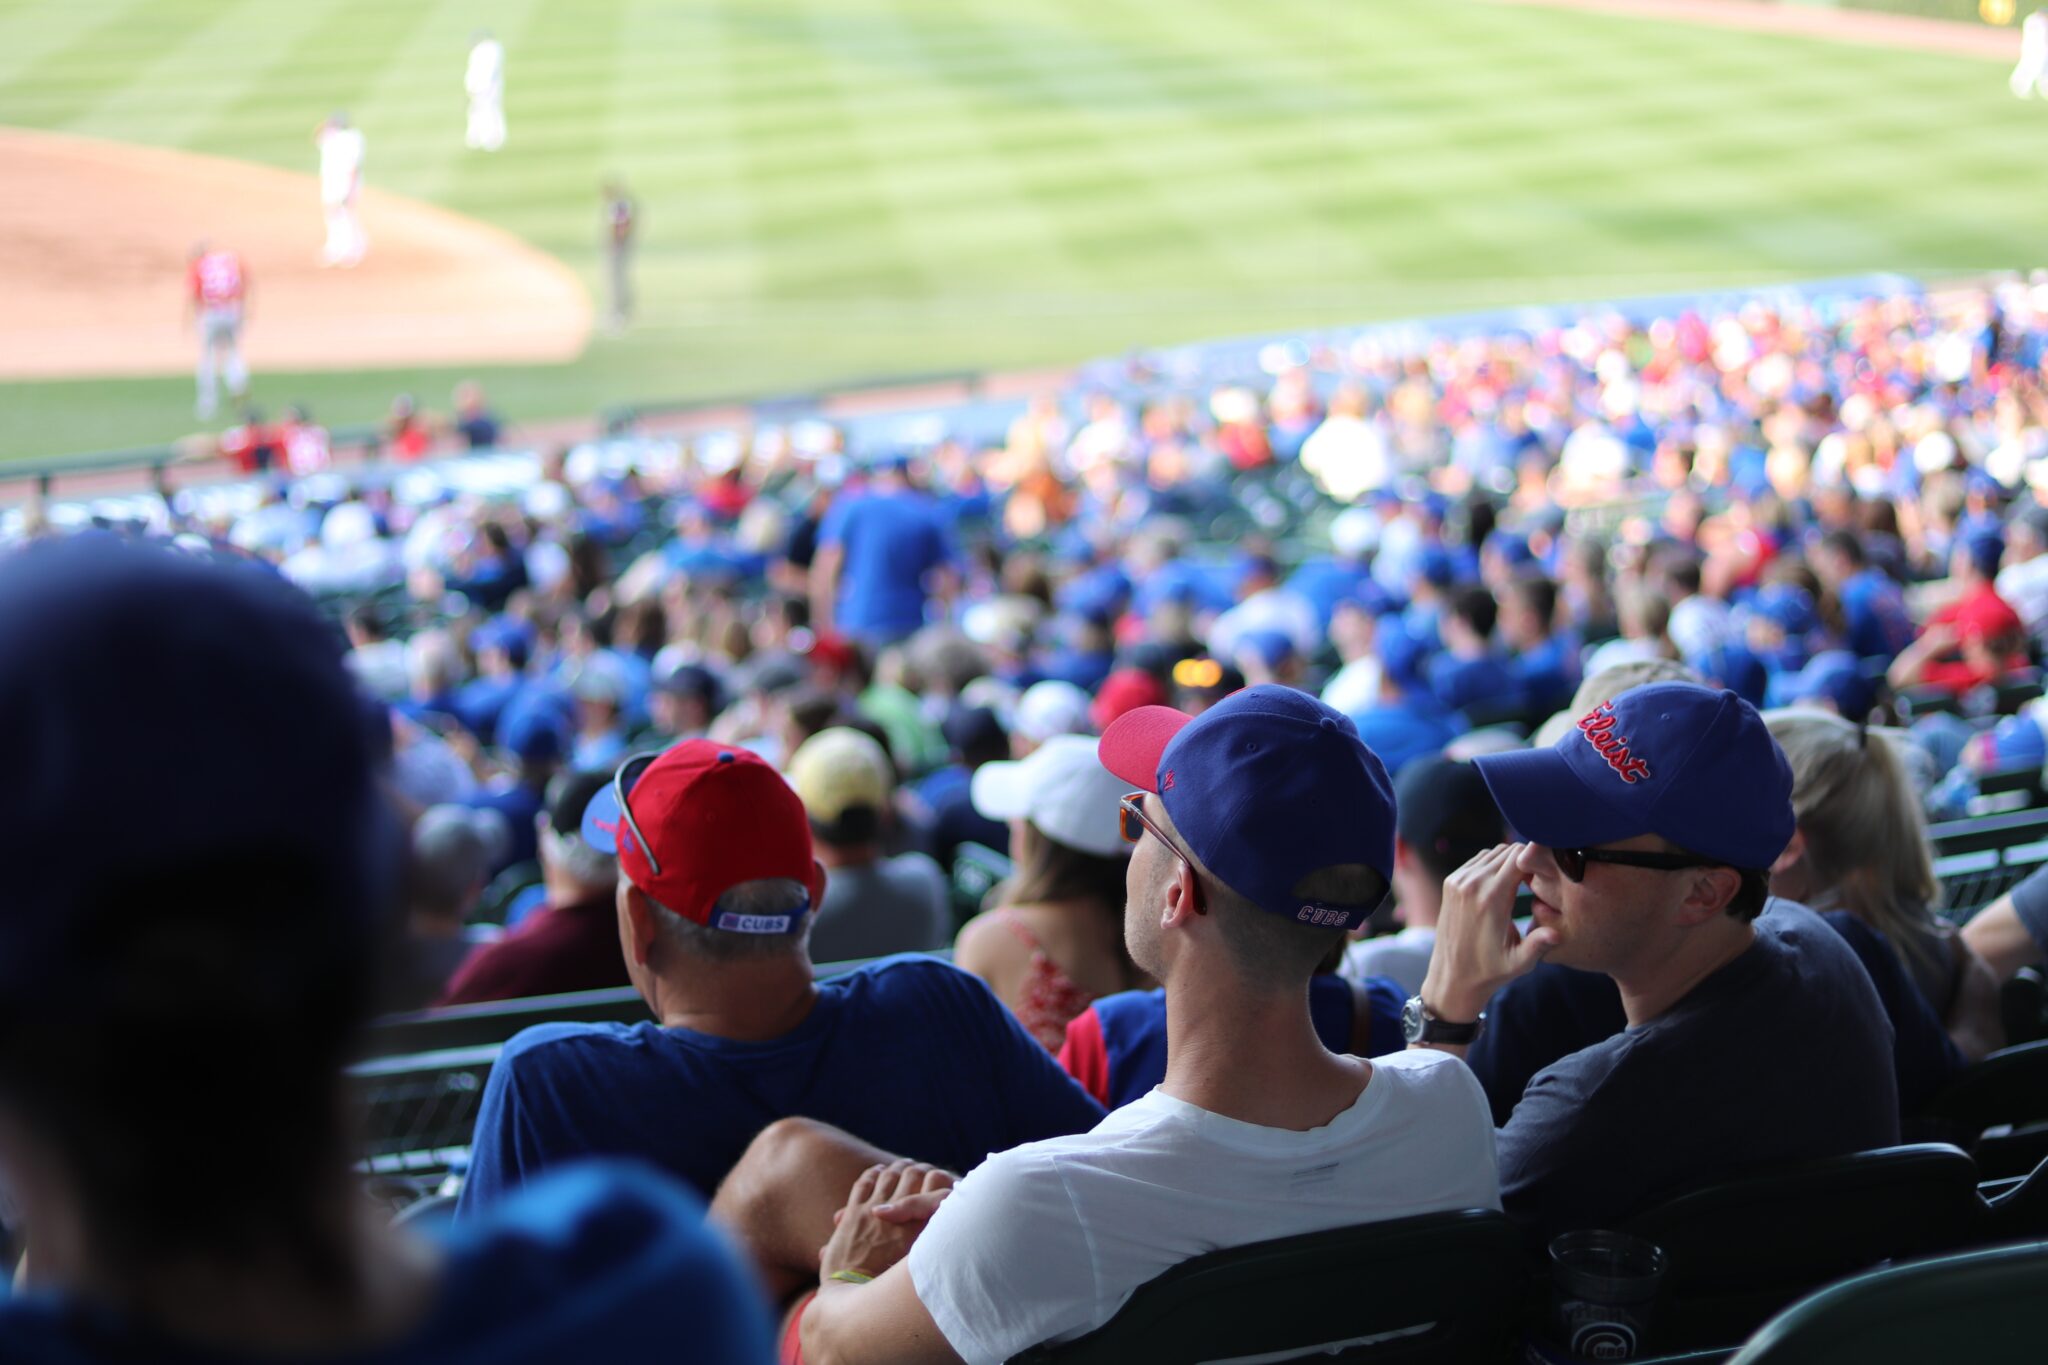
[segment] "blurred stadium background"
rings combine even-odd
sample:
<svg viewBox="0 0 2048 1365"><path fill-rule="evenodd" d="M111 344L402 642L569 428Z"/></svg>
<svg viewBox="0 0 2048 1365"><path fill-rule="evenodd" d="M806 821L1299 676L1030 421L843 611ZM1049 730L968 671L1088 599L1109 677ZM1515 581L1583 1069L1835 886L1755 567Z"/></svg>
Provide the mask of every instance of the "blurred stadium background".
<svg viewBox="0 0 2048 1365"><path fill-rule="evenodd" d="M401 389L440 405L457 378L477 373L514 419L590 415L609 403L755 395L917 373L1063 365L1139 346L1521 303L1611 297L1888 269L1932 280L2033 264L2041 245L2043 107L2013 100L1997 57L1864 46L1581 10L1469 0L1276 0L1256 8L1221 0L724 0L293 0L0 0L0 124L177 148L312 174L314 122L344 108L369 135L368 182L501 227L560 259L600 294L599 181L622 175L642 204L641 317L623 337L597 337L575 363L541 367L257 375L257 398L272 405L303 398L333 425L373 421ZM0 457L164 442L192 430L190 378L180 375L0 385ZM507 44L510 145L496 156L464 151L461 75L470 34L488 24ZM1977 19L1977 4L1874 5ZM221 240L232 241L235 205L222 204Z"/></svg>

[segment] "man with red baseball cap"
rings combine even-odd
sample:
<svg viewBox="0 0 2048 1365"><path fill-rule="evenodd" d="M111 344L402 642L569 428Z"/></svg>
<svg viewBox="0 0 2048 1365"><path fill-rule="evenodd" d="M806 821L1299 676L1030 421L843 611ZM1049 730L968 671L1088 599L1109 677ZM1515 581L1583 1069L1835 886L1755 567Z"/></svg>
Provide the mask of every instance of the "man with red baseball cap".
<svg viewBox="0 0 2048 1365"><path fill-rule="evenodd" d="M1385 770L1347 718L1306 694L1270 684L1237 692L1195 717L1154 705L1118 717L1099 742L1103 765L1136 788L1121 805L1122 834L1135 845L1127 877L1126 938L1134 959L1165 985L1170 1035L1164 1083L1088 1132L998 1153L961 1181L916 1162L872 1162L870 1152L816 1128L773 1163L806 1176L745 1201L722 1191L713 1213L730 1217L779 1287L808 1271L815 1289L790 1310L783 1358L827 1365L1000 1362L1037 1343L1073 1340L1109 1320L1136 1288L1182 1261L1217 1248L1433 1211L1499 1205L1485 1097L1465 1068L1416 1052L1373 1061L1331 1054L1318 1039L1309 1009L1310 975L1384 896L1392 863L1393 799ZM799 1220L813 1228L807 1263L774 1257ZM752 1182L758 1157L750 1152L732 1179ZM778 1243L756 1230L767 1222L785 1231Z"/></svg>
<svg viewBox="0 0 2048 1365"><path fill-rule="evenodd" d="M639 1025L551 1024L525 1030L504 1046L485 1089L458 1212L463 1214L558 1162L595 1152L643 1157L710 1194L753 1139L779 1120L804 1115L953 1170L969 1169L993 1151L1090 1127L1102 1112L975 978L933 958L894 957L826 982L815 982L806 940L828 875L814 857L806 808L784 777L754 753L708 740L684 740L664 752L631 758L585 811L584 841L619 857L617 913L627 972L655 1017Z"/></svg>

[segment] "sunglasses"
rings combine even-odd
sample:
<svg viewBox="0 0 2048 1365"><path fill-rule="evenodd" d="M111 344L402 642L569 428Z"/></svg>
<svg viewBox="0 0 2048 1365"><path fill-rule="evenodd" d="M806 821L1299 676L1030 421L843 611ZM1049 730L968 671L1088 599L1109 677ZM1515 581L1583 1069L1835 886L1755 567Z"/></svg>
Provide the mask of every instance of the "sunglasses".
<svg viewBox="0 0 2048 1365"><path fill-rule="evenodd" d="M1143 813L1142 804L1146 792L1132 792L1119 799L1119 830L1124 842L1137 844L1148 831L1182 863L1186 866L1190 877L1200 887L1192 859L1151 820ZM1204 911L1198 900L1197 911Z"/></svg>
<svg viewBox="0 0 2048 1365"><path fill-rule="evenodd" d="M1663 870L1724 866L1725 864L1687 854L1627 851L1592 848L1551 848L1550 852L1561 873L1572 883L1583 882L1589 862Z"/></svg>
<svg viewBox="0 0 2048 1365"><path fill-rule="evenodd" d="M622 820L636 841L652 872L657 877L663 874L650 842L635 820L626 795L645 772L660 755L653 753L632 756L618 770L613 781L613 794Z"/></svg>

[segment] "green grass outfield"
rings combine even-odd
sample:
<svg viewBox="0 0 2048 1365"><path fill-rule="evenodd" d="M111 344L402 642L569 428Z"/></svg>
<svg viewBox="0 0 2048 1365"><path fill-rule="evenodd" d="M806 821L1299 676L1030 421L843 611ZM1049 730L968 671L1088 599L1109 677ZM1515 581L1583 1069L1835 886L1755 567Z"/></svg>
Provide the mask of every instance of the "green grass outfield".
<svg viewBox="0 0 2048 1365"><path fill-rule="evenodd" d="M0 122L153 143L312 171L309 129L329 109L346 106L369 135L371 182L475 215L560 256L598 293L598 180L621 172L644 203L641 324L564 367L483 372L508 412L525 418L586 414L604 403L774 392L899 373L1063 363L1152 343L1479 307L1888 269L1938 275L2029 265L2048 254L2048 106L2013 100L1999 63L1456 0L586 0L0 0ZM186 379L0 386L0 457L153 442L190 429ZM307 398L334 424L370 419L403 387L442 407L456 371L257 377L261 399ZM461 75L471 28L487 21L508 46L509 148L493 157L463 151Z"/></svg>

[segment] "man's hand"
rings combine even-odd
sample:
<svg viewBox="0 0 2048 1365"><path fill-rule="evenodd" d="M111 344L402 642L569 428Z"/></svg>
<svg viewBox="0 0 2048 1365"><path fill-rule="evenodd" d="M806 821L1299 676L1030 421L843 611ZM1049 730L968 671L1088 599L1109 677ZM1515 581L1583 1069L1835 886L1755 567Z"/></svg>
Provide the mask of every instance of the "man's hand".
<svg viewBox="0 0 2048 1365"><path fill-rule="evenodd" d="M1522 878L1517 861L1523 845L1499 845L1479 853L1446 879L1435 944L1420 997L1433 1016L1458 1024L1476 1019L1497 989L1533 969L1559 938L1555 929L1537 928L1522 936L1512 921L1514 899Z"/></svg>
<svg viewBox="0 0 2048 1365"><path fill-rule="evenodd" d="M852 1271L876 1278L906 1256L913 1241L957 1181L955 1175L924 1163L897 1160L886 1165L870 1167L855 1181L845 1207L836 1215L834 1232L820 1254L820 1279L829 1279L837 1271Z"/></svg>

